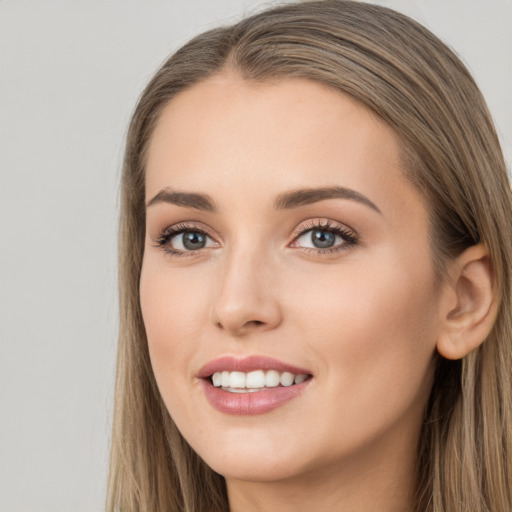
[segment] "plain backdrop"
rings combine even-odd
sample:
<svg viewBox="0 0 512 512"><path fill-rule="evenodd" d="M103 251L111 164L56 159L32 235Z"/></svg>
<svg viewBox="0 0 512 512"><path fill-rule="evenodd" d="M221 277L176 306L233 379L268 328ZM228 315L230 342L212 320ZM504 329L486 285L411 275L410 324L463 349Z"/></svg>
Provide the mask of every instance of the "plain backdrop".
<svg viewBox="0 0 512 512"><path fill-rule="evenodd" d="M119 173L125 132L129 116L144 85L165 57L195 34L222 23L232 22L273 3L256 0L86 0L0 0L0 512L98 512L103 509L111 422L117 326L116 241ZM419 20L452 46L472 70L493 113L509 164L512 160L512 0L384 0L377 3L396 8Z"/></svg>

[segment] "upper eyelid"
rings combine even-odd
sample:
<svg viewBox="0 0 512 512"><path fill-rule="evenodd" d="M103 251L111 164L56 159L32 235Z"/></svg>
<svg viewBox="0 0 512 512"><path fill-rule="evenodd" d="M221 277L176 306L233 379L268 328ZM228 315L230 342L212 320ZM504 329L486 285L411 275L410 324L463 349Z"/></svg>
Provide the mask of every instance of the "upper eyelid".
<svg viewBox="0 0 512 512"><path fill-rule="evenodd" d="M357 231L348 225L331 219L325 218L317 218L315 219L310 219L302 222L294 229L293 233L294 239L308 231L317 229L320 230L330 230L328 229L343 231L347 231L355 237L358 237Z"/></svg>
<svg viewBox="0 0 512 512"><path fill-rule="evenodd" d="M170 225L166 227L162 230L158 236L164 236L168 234L171 235L175 235L187 231L196 231L201 232L205 234L214 239L215 239L215 235L212 232L212 230L202 223L185 221Z"/></svg>

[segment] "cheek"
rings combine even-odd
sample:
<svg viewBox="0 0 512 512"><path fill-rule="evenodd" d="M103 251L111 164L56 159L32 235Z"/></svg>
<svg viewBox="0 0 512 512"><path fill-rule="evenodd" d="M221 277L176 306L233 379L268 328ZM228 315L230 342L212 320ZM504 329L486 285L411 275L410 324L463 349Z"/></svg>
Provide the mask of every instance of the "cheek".
<svg viewBox="0 0 512 512"><path fill-rule="evenodd" d="M177 424L186 426L186 431L202 429L202 427L189 425L190 419L196 416L194 405L188 398L190 394L190 387L194 382L194 376L190 371L190 363L198 350L198 343L206 302L206 293L198 295L198 282L191 282L190 276L186 277L187 272L170 272L164 257L161 262L149 259L144 262L140 283L140 293L141 307L148 343L149 352L153 373L162 398L168 410Z"/></svg>
<svg viewBox="0 0 512 512"><path fill-rule="evenodd" d="M197 286L191 282L191 276L186 277L187 272L173 273L163 264L149 260L144 262L140 283L140 293L141 307L148 343L152 366L158 384L165 399L166 392L165 385L176 375L183 377L185 369L189 367L188 363L193 356L196 350L205 309L208 303L206 289L203 294L198 294Z"/></svg>
<svg viewBox="0 0 512 512"><path fill-rule="evenodd" d="M405 336L413 344L426 336L435 326L439 298L433 279L429 262L416 264L413 269L395 264L392 260L387 266L384 258L368 258L368 261L356 261L333 271L332 268L322 269L314 273L314 278L294 279L294 285L287 296L284 307L298 312L301 322L307 323L309 332L317 331L324 341L332 340L335 347L344 346L347 339L347 347L353 345L352 333L359 333L360 337L354 348L363 349L373 345L377 348L388 340L399 340Z"/></svg>
<svg viewBox="0 0 512 512"><path fill-rule="evenodd" d="M432 279L429 261L408 268L397 264L385 265L386 258L374 258L363 264L354 265L350 268L341 268L338 277L332 273L317 273L315 280L310 280L289 296L290 307L296 310L297 333L307 333L305 340L309 352L320 357L320 372L332 388L342 390L347 400L355 399L353 406L389 403L395 399L402 400L401 407L420 390L424 390L428 385L439 325L437 315L439 297ZM387 260L396 263L396 258Z"/></svg>

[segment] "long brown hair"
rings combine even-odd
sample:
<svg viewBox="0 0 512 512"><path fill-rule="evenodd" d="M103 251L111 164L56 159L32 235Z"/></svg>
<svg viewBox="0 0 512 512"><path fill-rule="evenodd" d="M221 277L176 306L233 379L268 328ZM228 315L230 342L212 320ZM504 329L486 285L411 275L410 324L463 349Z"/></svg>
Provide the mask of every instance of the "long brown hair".
<svg viewBox="0 0 512 512"><path fill-rule="evenodd" d="M508 178L499 142L484 100L465 66L438 38L413 20L386 8L345 0L329 0L283 5L246 19L230 27L216 29L196 37L168 59L146 87L133 114L127 138L123 175L120 226L120 330L108 504L108 511L158 511L217 512L229 510L224 479L210 469L184 441L163 404L152 373L139 302L139 283L145 231L144 174L147 145L163 107L179 92L229 68L247 80L256 82L297 77L319 81L354 97L387 122L401 138L408 177L427 198L430 208L432 252L436 270L442 280L447 262L468 247L483 240L490 252L500 310L491 333L480 347L458 362L439 357L418 451L418 472L415 511L420 512L508 512L512 511L512 328L511 289L512 247L511 229L512 205Z"/></svg>

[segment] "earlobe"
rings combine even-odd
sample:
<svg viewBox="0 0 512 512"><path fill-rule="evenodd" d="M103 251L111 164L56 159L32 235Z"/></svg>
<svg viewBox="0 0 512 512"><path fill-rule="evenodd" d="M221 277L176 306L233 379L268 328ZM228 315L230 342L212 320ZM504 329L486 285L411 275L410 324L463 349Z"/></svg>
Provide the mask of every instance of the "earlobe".
<svg viewBox="0 0 512 512"><path fill-rule="evenodd" d="M467 249L454 261L451 267L447 293L450 293L451 300L446 302L448 306L443 313L443 324L437 342L437 351L444 357L448 359L460 359L476 348L486 339L494 324L497 313L497 303L494 282L494 277L488 249L484 244L478 244Z"/></svg>

